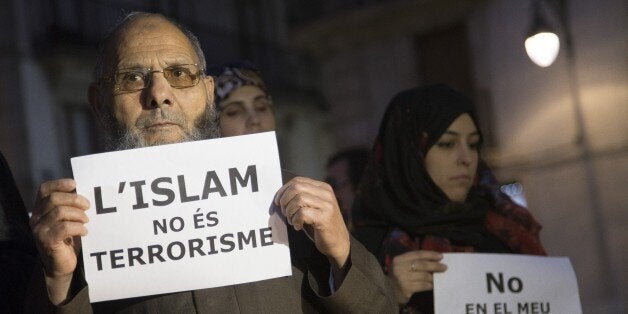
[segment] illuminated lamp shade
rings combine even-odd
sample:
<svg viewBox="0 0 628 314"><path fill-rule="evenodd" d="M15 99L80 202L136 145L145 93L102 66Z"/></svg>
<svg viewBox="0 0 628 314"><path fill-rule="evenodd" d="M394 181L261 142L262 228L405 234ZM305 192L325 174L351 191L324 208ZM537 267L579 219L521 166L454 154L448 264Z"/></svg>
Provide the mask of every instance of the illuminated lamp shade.
<svg viewBox="0 0 628 314"><path fill-rule="evenodd" d="M537 33L529 37L524 41L526 52L530 59L536 64L541 67L549 67L555 60L559 51L560 45L558 36L555 33L546 31Z"/></svg>

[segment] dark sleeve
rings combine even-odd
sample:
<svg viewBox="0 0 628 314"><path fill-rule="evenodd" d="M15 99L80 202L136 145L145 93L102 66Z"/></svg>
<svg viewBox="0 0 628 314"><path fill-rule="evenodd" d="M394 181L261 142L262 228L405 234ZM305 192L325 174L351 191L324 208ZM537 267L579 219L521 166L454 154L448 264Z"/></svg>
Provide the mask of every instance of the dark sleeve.
<svg viewBox="0 0 628 314"><path fill-rule="evenodd" d="M27 287L32 274L37 257L37 253L28 223L28 214L21 197L9 167L1 153L0 154L0 279L0 310L8 312L21 312Z"/></svg>
<svg viewBox="0 0 628 314"><path fill-rule="evenodd" d="M88 289L83 276L81 267L77 269L73 278L70 290L71 299L65 304L61 306L55 306L50 302L46 288L43 267L39 261L35 267L25 298L25 313L93 313L88 294Z"/></svg>
<svg viewBox="0 0 628 314"><path fill-rule="evenodd" d="M340 287L336 287L336 291L332 295L324 294L326 295L316 294L320 302L329 312L346 313L398 313L398 305L395 300L391 283L386 275L385 276L379 264L373 255L366 250L364 246L351 236L350 268ZM328 288L328 282L330 269L327 263L326 272L322 272L327 274L326 280L321 280L319 275L312 271L308 275L308 280L313 291L326 291L320 286L323 285Z"/></svg>

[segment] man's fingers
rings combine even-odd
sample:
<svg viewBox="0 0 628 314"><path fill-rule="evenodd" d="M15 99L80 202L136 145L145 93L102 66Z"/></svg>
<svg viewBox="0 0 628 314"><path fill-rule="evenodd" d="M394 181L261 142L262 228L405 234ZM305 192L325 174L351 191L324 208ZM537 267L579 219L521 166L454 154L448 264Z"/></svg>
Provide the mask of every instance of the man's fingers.
<svg viewBox="0 0 628 314"><path fill-rule="evenodd" d="M58 192L53 192L49 197L40 204L38 212L33 214L37 214L41 216L45 215L51 210L57 207L62 206L73 207L82 210L87 210L90 206L89 201L84 197L80 195L74 193Z"/></svg>
<svg viewBox="0 0 628 314"><path fill-rule="evenodd" d="M301 230L306 225L316 226L318 222L317 219L321 219L317 209L306 207L301 208L292 216L290 221L296 230Z"/></svg>
<svg viewBox="0 0 628 314"><path fill-rule="evenodd" d="M84 223L88 223L89 219L84 210L78 208L67 206L58 206L37 218L43 223L53 223L63 221L70 221Z"/></svg>
<svg viewBox="0 0 628 314"><path fill-rule="evenodd" d="M54 192L49 196L49 201L54 204L61 205L71 206L79 208L86 210L90 207L89 201L84 197L75 193L59 192Z"/></svg>
<svg viewBox="0 0 628 314"><path fill-rule="evenodd" d="M79 236L85 236L88 232L86 228L83 223L67 221L63 222L55 225L49 229L48 234L51 240L62 241L67 238Z"/></svg>
<svg viewBox="0 0 628 314"><path fill-rule="evenodd" d="M323 199L331 199L335 196L330 186L326 183L303 177L294 178L279 189L275 196L275 204L283 207L295 196L299 194L306 194L319 195Z"/></svg>
<svg viewBox="0 0 628 314"><path fill-rule="evenodd" d="M76 188L76 184L74 180L67 178L62 179L54 180L42 183L39 188L37 198L42 199L48 197L51 193L56 191L63 192L73 192Z"/></svg>
<svg viewBox="0 0 628 314"><path fill-rule="evenodd" d="M288 219L291 219L293 215L297 212L302 208L323 209L329 209L326 207L329 207L326 202L315 195L310 194L306 193L301 193L292 197L284 207L284 213Z"/></svg>
<svg viewBox="0 0 628 314"><path fill-rule="evenodd" d="M87 199L77 194L61 192L54 192L47 200L40 203L33 212L33 213L30 219L30 223L31 227L39 223L40 220L54 212L52 216L52 219L63 214L58 211L62 211L74 209L79 212L83 213L85 217L76 219L79 221L88 222L84 219L88 218L84 213L89 207L89 203ZM65 220L74 220L77 218L68 218Z"/></svg>

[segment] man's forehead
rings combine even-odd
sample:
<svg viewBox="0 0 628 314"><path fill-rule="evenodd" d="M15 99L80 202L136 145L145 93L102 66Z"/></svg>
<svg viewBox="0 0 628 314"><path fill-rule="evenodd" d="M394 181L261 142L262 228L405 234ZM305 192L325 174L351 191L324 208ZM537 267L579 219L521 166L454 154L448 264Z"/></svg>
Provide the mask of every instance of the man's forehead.
<svg viewBox="0 0 628 314"><path fill-rule="evenodd" d="M153 15L148 15L142 16L130 20L118 30L117 37L136 36L140 36L144 34L159 30L166 29L174 29L178 30L179 29L169 21L161 16Z"/></svg>
<svg viewBox="0 0 628 314"><path fill-rule="evenodd" d="M192 44L186 35L177 27L169 21L159 16L149 16L145 17L140 17L130 22L119 30L114 41L112 52L112 57L118 61L122 58L127 59L125 63L129 66L135 66L134 57L142 58L146 52L158 54L161 52L168 52L167 56L159 55L161 57L167 57L166 62L178 63L185 62L183 63L197 62L197 56Z"/></svg>

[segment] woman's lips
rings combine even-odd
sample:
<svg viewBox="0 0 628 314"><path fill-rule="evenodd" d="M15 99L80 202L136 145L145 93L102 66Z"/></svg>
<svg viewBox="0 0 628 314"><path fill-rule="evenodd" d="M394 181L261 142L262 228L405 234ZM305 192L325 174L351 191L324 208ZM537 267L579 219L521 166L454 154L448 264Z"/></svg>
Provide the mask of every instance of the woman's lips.
<svg viewBox="0 0 628 314"><path fill-rule="evenodd" d="M462 174L464 175L457 175L450 178L450 180L454 181L465 182L466 182L471 180L470 176L466 175Z"/></svg>

